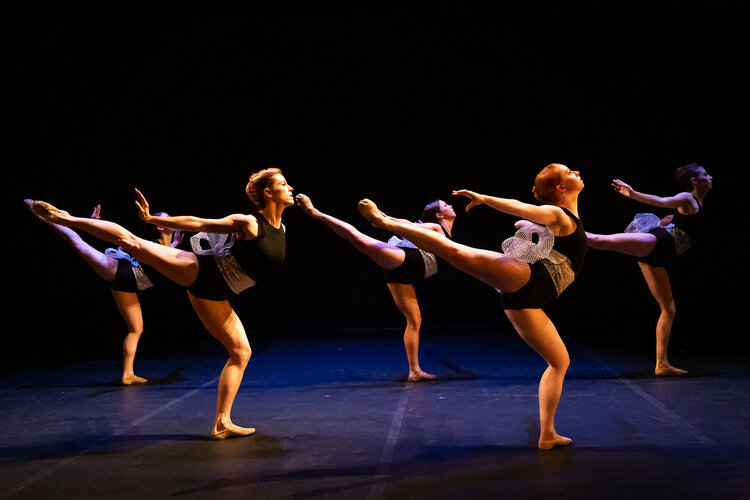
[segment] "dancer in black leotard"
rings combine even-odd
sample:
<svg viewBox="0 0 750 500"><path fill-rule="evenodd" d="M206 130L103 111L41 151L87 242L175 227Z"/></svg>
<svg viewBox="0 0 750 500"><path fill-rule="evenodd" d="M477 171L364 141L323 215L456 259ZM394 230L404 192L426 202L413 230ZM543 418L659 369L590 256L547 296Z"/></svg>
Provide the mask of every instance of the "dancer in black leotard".
<svg viewBox="0 0 750 500"><path fill-rule="evenodd" d="M568 352L554 325L542 310L542 306L555 298L573 281L580 270L587 248L585 233L578 217L578 196L584 186L579 174L560 164L551 164L544 168L535 179L534 194L544 204L537 206L510 199L496 198L465 190L454 191L454 195L468 196L470 202L466 209L485 204L495 209L527 219L517 224L519 230L516 236L503 243L504 253L474 248L460 244L412 224L406 224L386 216L369 200L362 200L359 205L360 212L375 226L401 235L423 250L442 258L452 265L500 291L506 314L519 334L549 365L541 378L539 387L540 427L539 449L547 449L571 444L571 439L558 435L554 426L554 415L561 395L564 377L569 365ZM532 233L538 233L539 244L533 243Z"/></svg>
<svg viewBox="0 0 750 500"><path fill-rule="evenodd" d="M152 215L145 197L137 190L139 214L144 221L163 227L192 232L206 231L191 238L196 253L171 248L137 237L119 225L108 221L75 217L44 202L29 202L34 213L54 223L82 230L100 239L116 244L140 261L155 268L159 272L173 281L189 289L188 294L193 307L207 330L222 343L229 353L229 359L220 374L215 421L211 433L212 439L251 435L256 429L237 426L231 421L230 414L232 405L251 355L251 349L243 325L227 299L253 285L258 281L268 279L271 273L284 260L285 250L284 227L280 220L285 208L294 204L292 189L279 169L265 169L251 175L246 188L247 195L259 210L250 215L236 214L219 219L207 219L189 216L163 217Z"/></svg>
<svg viewBox="0 0 750 500"><path fill-rule="evenodd" d="M646 204L675 210L672 214L660 219L654 214L638 214L625 233L607 234L587 233L591 248L618 252L636 257L649 288L661 311L656 327L656 375L682 375L688 372L672 366L668 360L667 350L676 311L667 268L688 250L700 241L704 224L703 199L712 186L712 178L700 164L690 164L677 169L675 179L681 192L673 196L661 197L635 191L627 184L619 180L613 180L613 188L622 195Z"/></svg>
<svg viewBox="0 0 750 500"><path fill-rule="evenodd" d="M42 218L38 217L69 245L73 248L77 255L98 275L109 283L117 308L125 323L128 331L123 342L123 368L121 380L123 385L142 384L148 380L134 374L134 364L138 343L144 327L141 306L137 293L151 287L160 275L155 270L141 264L121 249L108 249L102 252L87 243L74 231L67 227L52 223ZM182 232L159 227L156 242L166 246L175 247L182 241ZM101 205L96 205L91 218L100 219Z"/></svg>
<svg viewBox="0 0 750 500"><path fill-rule="evenodd" d="M363 234L351 225L324 213L314 207L309 197L299 193L296 198L304 212L323 223L339 236L347 240L384 270L384 279L396 305L407 320L403 338L409 366L408 381L433 380L435 376L425 372L420 367L418 358L419 344L419 333L421 325L421 312L413 285L437 272L437 261L433 255L418 249L407 241L394 236L386 243ZM419 226L450 238L455 216L454 208L440 199L425 206ZM411 223L404 219L402 223Z"/></svg>

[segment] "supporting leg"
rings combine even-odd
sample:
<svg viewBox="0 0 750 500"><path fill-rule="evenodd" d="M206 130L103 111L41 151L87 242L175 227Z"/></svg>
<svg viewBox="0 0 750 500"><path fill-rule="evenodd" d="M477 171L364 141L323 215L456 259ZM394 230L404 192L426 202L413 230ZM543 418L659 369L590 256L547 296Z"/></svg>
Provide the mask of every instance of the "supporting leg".
<svg viewBox="0 0 750 500"><path fill-rule="evenodd" d="M554 425L555 412L561 396L564 378L570 363L568 352L553 323L541 309L524 309L520 310L505 310L506 314L523 340L549 363L540 380L539 389L540 433L538 445L539 449L547 450L555 447L571 445L572 439L558 435Z"/></svg>
<svg viewBox="0 0 750 500"><path fill-rule="evenodd" d="M656 327L656 358L655 375L664 376L685 375L687 371L674 367L669 363L667 354L671 331L676 313L676 306L674 301L669 277L665 268L652 266L639 261L639 266L650 290L660 309L660 315Z"/></svg>
<svg viewBox="0 0 750 500"><path fill-rule="evenodd" d="M393 297L395 303L405 318L407 322L403 338L409 366L409 370L408 381L417 381L432 380L436 377L423 371L419 365L419 338L421 323L421 314L415 291L413 286L408 284L394 283L386 283Z"/></svg>
<svg viewBox="0 0 750 500"><path fill-rule="evenodd" d="M222 370L219 381L217 399L216 415L211 434L211 439L224 439L237 436L245 436L255 433L255 428L245 428L235 425L231 420L231 412L232 406L251 356L251 349L243 325L230 305L228 301L214 301L197 298L188 292L192 304L202 323L213 336L219 340L229 353L229 359Z"/></svg>

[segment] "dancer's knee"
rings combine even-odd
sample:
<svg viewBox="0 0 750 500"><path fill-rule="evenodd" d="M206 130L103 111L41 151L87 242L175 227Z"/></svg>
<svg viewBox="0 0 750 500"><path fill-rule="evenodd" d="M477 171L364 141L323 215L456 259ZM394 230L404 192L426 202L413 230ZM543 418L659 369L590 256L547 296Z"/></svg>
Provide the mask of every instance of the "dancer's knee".
<svg viewBox="0 0 750 500"><path fill-rule="evenodd" d="M566 351L565 353L555 357L549 362L549 366L553 369L564 374L568 369L570 365L570 359L569 355Z"/></svg>
<svg viewBox="0 0 750 500"><path fill-rule="evenodd" d="M407 328L419 330L421 328L421 324L422 320L421 313L416 313L412 314L409 314L405 316L407 324Z"/></svg>
<svg viewBox="0 0 750 500"><path fill-rule="evenodd" d="M252 351L248 344L241 344L233 347L230 353L230 357L233 362L240 365L244 367L248 364L251 357Z"/></svg>
<svg viewBox="0 0 750 500"><path fill-rule="evenodd" d="M115 243L125 251L133 255L139 254L142 247L142 240L136 236L131 233L127 232L126 233L119 235Z"/></svg>
<svg viewBox="0 0 750 500"><path fill-rule="evenodd" d="M668 319L673 319L676 315L676 305L674 301L669 302L661 306L662 315Z"/></svg>

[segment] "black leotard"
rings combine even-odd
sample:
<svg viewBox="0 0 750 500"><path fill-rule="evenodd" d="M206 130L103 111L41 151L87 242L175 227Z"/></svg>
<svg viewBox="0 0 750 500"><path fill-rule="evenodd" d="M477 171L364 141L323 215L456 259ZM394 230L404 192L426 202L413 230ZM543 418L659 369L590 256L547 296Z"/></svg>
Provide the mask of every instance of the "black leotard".
<svg viewBox="0 0 750 500"><path fill-rule="evenodd" d="M658 226L647 231L658 239L654 248L647 256L638 259L638 261L648 264L655 267L664 267L674 264L679 258L675 244L675 238L666 227ZM699 206L699 210L696 214L687 215L675 210L672 223L686 235L689 239L690 248L692 247L701 239L705 226L705 216L702 205L694 194L694 199Z"/></svg>
<svg viewBox="0 0 750 500"><path fill-rule="evenodd" d="M425 279L425 261L422 252L418 248L405 247L401 247L405 254L404 262L396 268L389 270L384 270L384 280L388 283L414 284ZM441 226L442 231L446 237L450 238L446 230Z"/></svg>
<svg viewBox="0 0 750 500"><path fill-rule="evenodd" d="M231 254L245 273L256 282L266 281L276 272L285 259L286 242L284 225L277 229L269 223L260 212L253 214L259 222L259 234L254 240L236 240L230 250ZM199 271L195 282L188 288L191 294L197 297L210 300L226 300L235 294L226 282L216 262L217 257L212 255L198 255Z"/></svg>
<svg viewBox="0 0 750 500"><path fill-rule="evenodd" d="M531 308L540 308L559 296L557 289L548 269L544 262L540 260L529 265L531 272L528 282L521 289L511 293L501 292L500 297L503 308L513 310ZM588 241L581 220L574 215L566 208L561 208L576 224L576 230L569 235L555 237L553 248L568 258L576 278L582 269L588 247Z"/></svg>

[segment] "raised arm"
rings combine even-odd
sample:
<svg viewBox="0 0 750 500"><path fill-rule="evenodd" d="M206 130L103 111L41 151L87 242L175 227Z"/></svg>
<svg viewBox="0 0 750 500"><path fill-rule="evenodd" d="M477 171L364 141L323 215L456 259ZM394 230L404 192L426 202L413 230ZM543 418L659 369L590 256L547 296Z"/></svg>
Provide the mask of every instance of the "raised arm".
<svg viewBox="0 0 750 500"><path fill-rule="evenodd" d="M554 225L560 223L565 214L560 208L553 205L536 205L522 202L518 200L495 197L484 195L468 190L463 189L453 191L453 195L458 195L465 196L471 200L466 209L467 213L473 206L486 205L496 210L525 219L538 224L548 225Z"/></svg>
<svg viewBox="0 0 750 500"><path fill-rule="evenodd" d="M694 208L693 196L687 192L682 192L672 196L666 197L662 197L636 191L628 184L618 179L614 179L611 184L615 191L627 197L639 202L658 207L671 209L680 208L690 211Z"/></svg>
<svg viewBox="0 0 750 500"><path fill-rule="evenodd" d="M253 215L235 214L219 219L212 219L189 216L155 216L150 214L149 205L142 193L136 189L136 194L138 198L135 202L139 210L139 216L144 222L176 230L195 232L206 232L224 234L239 233L241 239L253 239L258 236L258 225L257 220Z"/></svg>

